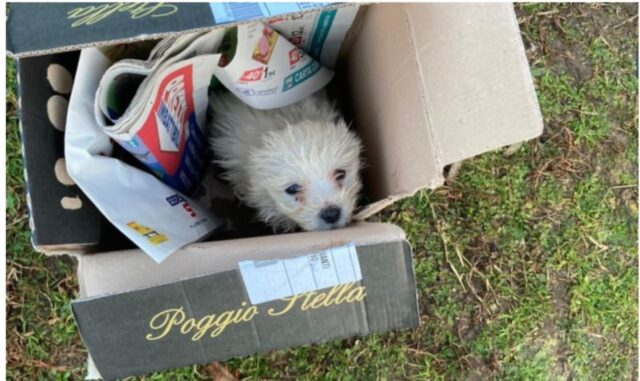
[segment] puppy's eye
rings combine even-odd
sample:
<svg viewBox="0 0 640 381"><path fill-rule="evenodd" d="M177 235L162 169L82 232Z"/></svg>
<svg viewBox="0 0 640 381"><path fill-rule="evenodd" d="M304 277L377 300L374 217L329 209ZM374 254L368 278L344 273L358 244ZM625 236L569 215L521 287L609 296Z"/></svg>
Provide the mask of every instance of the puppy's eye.
<svg viewBox="0 0 640 381"><path fill-rule="evenodd" d="M341 169L337 169L334 174L335 178L335 180L339 182L344 180L344 179L346 175L346 171Z"/></svg>
<svg viewBox="0 0 640 381"><path fill-rule="evenodd" d="M294 185L291 185L285 189L285 192L290 195L294 195L301 191L301 186L297 184L292 184Z"/></svg>

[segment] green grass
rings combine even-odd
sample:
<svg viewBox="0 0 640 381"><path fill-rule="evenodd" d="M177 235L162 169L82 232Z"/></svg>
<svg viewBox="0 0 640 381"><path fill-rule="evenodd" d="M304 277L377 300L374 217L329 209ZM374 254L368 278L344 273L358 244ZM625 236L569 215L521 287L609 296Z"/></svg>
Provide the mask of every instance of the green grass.
<svg viewBox="0 0 640 381"><path fill-rule="evenodd" d="M423 324L416 330L381 334L230 360L222 364L241 378L360 379L426 379L565 380L612 380L637 379L637 271L638 165L637 74L637 9L632 4L524 4L516 7L545 123L544 136L522 146L513 156L505 157L502 152L492 152L465 162L455 181L435 191L425 191L394 205L375 218L400 225L405 230L414 249L417 284ZM76 292L75 265L70 259L47 258L31 251L25 207L16 113L14 62L8 61L7 86L7 212L8 370L10 379L79 379L83 374L85 353L68 308ZM197 380L209 377L205 366L195 366L139 378L147 380Z"/></svg>

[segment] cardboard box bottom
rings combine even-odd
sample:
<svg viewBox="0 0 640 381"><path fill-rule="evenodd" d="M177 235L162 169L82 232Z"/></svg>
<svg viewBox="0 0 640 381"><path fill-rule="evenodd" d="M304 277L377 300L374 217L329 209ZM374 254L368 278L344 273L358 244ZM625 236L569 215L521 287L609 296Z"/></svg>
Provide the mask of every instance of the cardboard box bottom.
<svg viewBox="0 0 640 381"><path fill-rule="evenodd" d="M83 339L101 376L107 380L174 368L196 363L204 363L257 353L396 329L416 327L420 324L410 246L405 240L356 246L363 280L301 294L256 305L251 305L239 270L229 270L135 291L79 300L72 303L72 309Z"/></svg>

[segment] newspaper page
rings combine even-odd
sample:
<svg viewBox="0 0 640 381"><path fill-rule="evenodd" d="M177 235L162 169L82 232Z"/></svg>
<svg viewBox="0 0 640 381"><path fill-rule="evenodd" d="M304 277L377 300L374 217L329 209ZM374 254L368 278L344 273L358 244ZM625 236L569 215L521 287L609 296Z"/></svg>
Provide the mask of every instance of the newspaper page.
<svg viewBox="0 0 640 381"><path fill-rule="evenodd" d="M184 245L204 238L220 226L221 222L207 210L202 208L193 200L158 180L155 176L128 165L110 156L113 148L110 139L95 121L94 112L94 99L100 78L110 63L109 59L96 47L82 50L69 105L65 135L65 155L68 173L76 182L108 220L133 242L156 261L160 262ZM183 63L184 67L201 66L210 56L195 57L192 61Z"/></svg>
<svg viewBox="0 0 640 381"><path fill-rule="evenodd" d="M333 4L325 2L294 2L276 3L272 2L240 3L210 3L211 10L217 23L224 23L235 22L263 17L272 17L268 25L297 47L304 51L327 68L333 69L336 62L341 45L359 10L359 5L351 5L330 9L325 9L315 12L304 12L313 9L322 8ZM280 15L284 16L272 18Z"/></svg>

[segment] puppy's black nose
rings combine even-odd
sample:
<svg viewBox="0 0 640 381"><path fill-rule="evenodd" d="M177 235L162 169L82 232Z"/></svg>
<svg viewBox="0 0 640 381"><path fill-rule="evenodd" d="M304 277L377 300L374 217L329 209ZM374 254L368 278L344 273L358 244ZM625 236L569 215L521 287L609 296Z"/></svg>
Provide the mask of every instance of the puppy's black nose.
<svg viewBox="0 0 640 381"><path fill-rule="evenodd" d="M327 223L332 224L336 222L337 222L340 217L341 213L341 209L339 207L335 206L329 206L329 207L322 209L320 213L320 218Z"/></svg>

